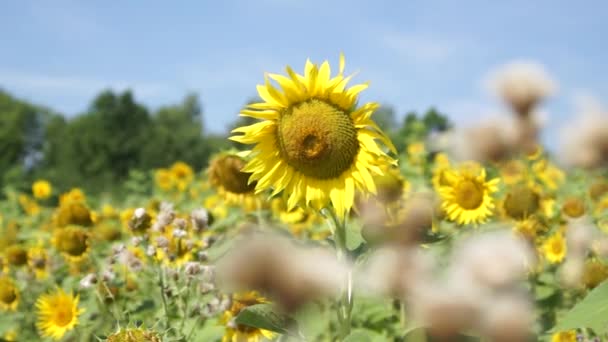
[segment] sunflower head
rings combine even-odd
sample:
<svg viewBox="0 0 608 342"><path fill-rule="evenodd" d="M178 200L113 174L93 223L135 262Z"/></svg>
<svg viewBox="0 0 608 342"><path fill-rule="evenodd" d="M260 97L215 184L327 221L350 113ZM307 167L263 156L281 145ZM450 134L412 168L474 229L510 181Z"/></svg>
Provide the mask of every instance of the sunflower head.
<svg viewBox="0 0 608 342"><path fill-rule="evenodd" d="M47 277L48 256L45 249L41 247L33 247L28 250L28 264L31 270L33 270L37 278L41 279Z"/></svg>
<svg viewBox="0 0 608 342"><path fill-rule="evenodd" d="M567 216L571 218L576 218L580 217L585 214L585 205L584 201L580 198L576 197L570 197L565 200L562 206L562 212Z"/></svg>
<svg viewBox="0 0 608 342"><path fill-rule="evenodd" d="M7 260L10 265L15 266L24 266L27 262L27 250L23 246L18 244L15 244L8 247L5 251L5 255Z"/></svg>
<svg viewBox="0 0 608 342"><path fill-rule="evenodd" d="M356 189L366 192L376 192L372 173L383 174L374 161L388 157L378 142L394 150L391 143L371 119L372 113L380 106L376 103L368 103L356 108L358 94L368 86L361 84L346 88L350 78L343 75L344 59L341 55L338 75L331 77L329 64L326 60L320 67L307 60L304 75L297 74L287 66L287 76L271 74L266 78L266 84L258 86L258 92L263 102L253 104L241 111L241 115L264 120L252 125L235 129L232 133L244 133L230 138L240 143L256 145L250 153L251 159L241 171L251 173L250 181L257 181L255 188L258 193L272 187L273 195L283 192L288 199L288 206L291 210L298 204L318 209L332 205L339 216L343 217L352 208ZM280 89L271 84L270 79L276 81Z"/></svg>
<svg viewBox="0 0 608 342"><path fill-rule="evenodd" d="M592 200L597 201L601 199L605 194L608 194L608 181L602 180L598 180L594 182L593 182L589 188L589 195Z"/></svg>
<svg viewBox="0 0 608 342"><path fill-rule="evenodd" d="M35 198L40 199L44 199L48 198L51 194L52 193L52 189L51 185L48 181L44 180L38 180L32 184L32 193Z"/></svg>
<svg viewBox="0 0 608 342"><path fill-rule="evenodd" d="M439 192L442 198L442 207L450 220L455 221L460 224L479 223L483 223L490 217L495 206L492 196L498 189L498 185L499 179L486 180L486 171L480 166L472 164L464 164L459 168L446 171L445 178L446 186L441 186Z"/></svg>
<svg viewBox="0 0 608 342"><path fill-rule="evenodd" d="M93 223L92 216L90 211L84 203L79 201L66 201L58 207L56 214L56 223L57 227L64 227L71 224L79 225L84 226L91 226Z"/></svg>
<svg viewBox="0 0 608 342"><path fill-rule="evenodd" d="M171 171L167 169L157 169L154 174L155 180L156 185L162 190L166 191L171 189L173 185L174 181L173 175Z"/></svg>
<svg viewBox="0 0 608 342"><path fill-rule="evenodd" d="M12 279L5 276L0 276L0 310L8 310L15 311L18 305L19 299L19 291Z"/></svg>
<svg viewBox="0 0 608 342"><path fill-rule="evenodd" d="M531 187L521 184L510 187L506 195L503 204L503 209L508 216L514 219L522 219L535 213L539 209L540 203L540 196Z"/></svg>
<svg viewBox="0 0 608 342"><path fill-rule="evenodd" d="M212 159L208 169L209 183L213 186L234 194L241 194L252 193L256 185L256 181L249 183L249 178L252 173L243 172L241 171L246 163L244 159L236 155L230 154L220 154Z"/></svg>
<svg viewBox="0 0 608 342"><path fill-rule="evenodd" d="M226 326L226 330L222 342L243 341L257 341L261 338L272 339L275 335L273 332L266 330L245 325L234 322L234 318L244 309L250 306L258 304L267 303L267 300L254 291L253 291L233 295L231 307L222 315L220 321Z"/></svg>
<svg viewBox="0 0 608 342"><path fill-rule="evenodd" d="M551 236L543 243L542 247L542 251L544 256L549 262L554 264L559 263L565 258L567 250L565 239L562 232L557 232Z"/></svg>
<svg viewBox="0 0 608 342"><path fill-rule="evenodd" d="M89 234L82 228L75 226L68 226L68 227L57 229L54 236L54 244L58 250L64 254L70 261L78 261L85 257L89 249Z"/></svg>
<svg viewBox="0 0 608 342"><path fill-rule="evenodd" d="M74 328L78 323L78 317L85 310L78 308L79 297L72 294L74 293L66 293L61 289L57 289L53 294L44 294L39 297L36 302L36 306L38 313L38 321L36 324L42 336L47 337L51 337L56 340L61 339L66 333Z"/></svg>
<svg viewBox="0 0 608 342"><path fill-rule="evenodd" d="M121 329L117 332L112 334L107 338L106 342L161 342L161 338L156 332L142 329L140 328L128 328L126 329Z"/></svg>
<svg viewBox="0 0 608 342"><path fill-rule="evenodd" d="M585 287L589 289L592 289L596 287L606 279L608 278L608 266L600 260L594 258L586 261L583 272L583 278L582 280Z"/></svg>

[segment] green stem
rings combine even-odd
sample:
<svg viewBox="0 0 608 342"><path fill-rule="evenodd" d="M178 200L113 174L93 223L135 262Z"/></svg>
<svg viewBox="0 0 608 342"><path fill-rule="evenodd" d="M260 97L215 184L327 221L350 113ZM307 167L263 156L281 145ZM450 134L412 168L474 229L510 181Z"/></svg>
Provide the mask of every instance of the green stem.
<svg viewBox="0 0 608 342"><path fill-rule="evenodd" d="M159 265L159 284L164 313L165 317L165 329L169 329L169 313L165 292L164 271L162 265Z"/></svg>
<svg viewBox="0 0 608 342"><path fill-rule="evenodd" d="M340 340L344 339L351 333L351 318L354 301L353 298L352 273L349 271L345 280L345 286L338 304L338 311L339 335ZM329 208L324 209L324 211L331 220L332 230L338 258L340 261L344 261L348 256L348 252L346 242L346 226L345 221L338 218L334 210Z"/></svg>
<svg viewBox="0 0 608 342"><path fill-rule="evenodd" d="M188 316L189 302L190 288L190 284L191 282L189 278L186 283L186 294L184 300L184 305L183 316L180 325L180 332L182 332L185 324L185 322Z"/></svg>

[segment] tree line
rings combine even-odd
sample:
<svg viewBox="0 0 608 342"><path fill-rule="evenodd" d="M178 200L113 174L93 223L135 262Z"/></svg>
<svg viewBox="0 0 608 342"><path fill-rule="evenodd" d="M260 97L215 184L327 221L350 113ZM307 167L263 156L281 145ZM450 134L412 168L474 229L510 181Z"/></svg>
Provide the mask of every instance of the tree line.
<svg viewBox="0 0 608 342"><path fill-rule="evenodd" d="M0 89L0 187L8 186L27 189L33 180L40 178L47 179L60 189L78 186L94 192L116 189L126 180L133 171L146 171L167 166L178 160L189 163L196 171L206 167L209 157L217 151L228 148L242 148L226 139L229 133L211 134L204 129L203 110L198 96L189 93L179 104L165 106L153 111L136 101L131 91L117 92L105 90L95 97L85 112L69 118L46 107L33 104L16 98ZM450 124L446 117L432 108L422 115L418 115L414 112L408 113L400 124L393 107L383 106L375 115L375 120L390 136L398 149L402 150L414 139L419 139L430 132L449 128ZM248 118L240 117L235 113L235 119L228 129L251 123Z"/></svg>

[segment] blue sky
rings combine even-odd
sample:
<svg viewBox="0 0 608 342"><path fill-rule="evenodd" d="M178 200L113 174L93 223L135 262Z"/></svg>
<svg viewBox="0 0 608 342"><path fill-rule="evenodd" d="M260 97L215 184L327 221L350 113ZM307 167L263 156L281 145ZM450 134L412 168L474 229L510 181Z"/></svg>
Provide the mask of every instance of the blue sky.
<svg viewBox="0 0 608 342"><path fill-rule="evenodd" d="M314 1L277 0L190 1L14 1L4 2L0 16L0 86L18 96L53 108L70 116L84 111L91 100L102 88L133 89L138 100L153 108L178 101L190 90L199 93L204 106L206 127L219 133L234 119L243 103L255 93L255 85L263 81L263 72L282 72L286 63L301 71L307 56L318 62L327 59L336 64L340 51L347 56L347 72L358 72L357 81L370 81L371 85L362 98L392 104L400 115L410 110L424 110L433 104L459 124L470 123L480 116L501 111L501 104L484 89L482 80L492 68L515 59L529 59L541 62L560 84L559 93L546 104L551 132L573 115L572 99L579 94L591 94L600 99L608 97L608 49L606 45L608 3L603 1L572 2L560 1L389 1Z"/></svg>

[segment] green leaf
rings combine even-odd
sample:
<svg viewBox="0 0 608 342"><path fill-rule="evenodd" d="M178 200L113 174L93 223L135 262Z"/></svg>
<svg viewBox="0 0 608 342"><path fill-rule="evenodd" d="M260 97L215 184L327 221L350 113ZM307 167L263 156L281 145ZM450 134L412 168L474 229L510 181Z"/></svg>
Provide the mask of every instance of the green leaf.
<svg viewBox="0 0 608 342"><path fill-rule="evenodd" d="M577 304L559 320L557 325L551 331L552 333L579 328L591 328L597 335L602 335L608 331L608 282L604 282L590 292L584 299Z"/></svg>
<svg viewBox="0 0 608 342"><path fill-rule="evenodd" d="M286 315L276 312L271 304L255 304L257 305L248 306L239 313L235 319L235 323L246 325L252 327L268 330L283 334L298 335L295 331L297 331L297 322L290 317Z"/></svg>
<svg viewBox="0 0 608 342"><path fill-rule="evenodd" d="M354 224L349 224L345 227L346 233L346 246L349 251L353 251L359 247L359 246L365 242L361 234L361 226Z"/></svg>
<svg viewBox="0 0 608 342"><path fill-rule="evenodd" d="M387 339L383 336L373 331L366 329L355 329L342 341L347 342L377 342L386 341Z"/></svg>

